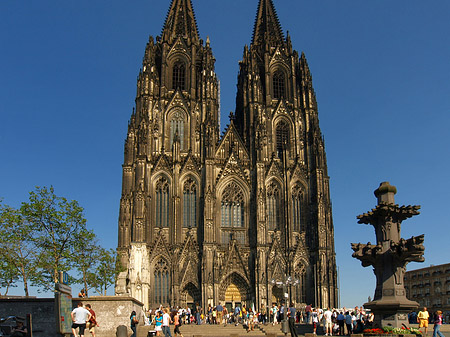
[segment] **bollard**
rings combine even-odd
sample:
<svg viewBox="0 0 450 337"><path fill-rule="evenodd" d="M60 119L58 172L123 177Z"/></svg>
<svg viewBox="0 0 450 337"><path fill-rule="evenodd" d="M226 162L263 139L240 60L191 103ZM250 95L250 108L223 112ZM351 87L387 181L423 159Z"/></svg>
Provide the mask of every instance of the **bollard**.
<svg viewBox="0 0 450 337"><path fill-rule="evenodd" d="M128 330L126 326L125 325L121 325L116 328L116 337L128 337Z"/></svg>

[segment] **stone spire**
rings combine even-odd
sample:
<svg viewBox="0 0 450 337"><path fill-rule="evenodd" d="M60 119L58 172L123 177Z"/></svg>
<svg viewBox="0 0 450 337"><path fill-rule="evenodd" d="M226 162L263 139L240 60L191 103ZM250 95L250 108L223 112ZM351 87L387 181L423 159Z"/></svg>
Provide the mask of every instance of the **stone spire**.
<svg viewBox="0 0 450 337"><path fill-rule="evenodd" d="M193 9L191 0L172 0L171 6L167 15L162 34L163 41L169 41L170 44L176 37L180 36L189 39L194 42L199 41L198 29Z"/></svg>
<svg viewBox="0 0 450 337"><path fill-rule="evenodd" d="M279 22L275 8L273 4L272 0L260 0L258 7L256 19L254 27L252 40L252 44L257 45L263 45L267 43L270 46L276 46L284 43L284 38L281 26Z"/></svg>

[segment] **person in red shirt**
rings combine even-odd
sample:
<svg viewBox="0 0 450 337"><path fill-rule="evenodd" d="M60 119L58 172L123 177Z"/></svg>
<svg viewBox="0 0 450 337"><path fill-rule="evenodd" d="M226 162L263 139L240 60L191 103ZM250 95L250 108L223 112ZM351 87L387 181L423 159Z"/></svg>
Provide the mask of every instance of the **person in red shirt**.
<svg viewBox="0 0 450 337"><path fill-rule="evenodd" d="M92 337L95 337L95 327L99 325L98 324L96 320L96 315L94 311L92 309L90 304L86 304L85 306L88 311L90 312L91 316L91 317L87 323L87 326L86 326L90 333L91 333Z"/></svg>

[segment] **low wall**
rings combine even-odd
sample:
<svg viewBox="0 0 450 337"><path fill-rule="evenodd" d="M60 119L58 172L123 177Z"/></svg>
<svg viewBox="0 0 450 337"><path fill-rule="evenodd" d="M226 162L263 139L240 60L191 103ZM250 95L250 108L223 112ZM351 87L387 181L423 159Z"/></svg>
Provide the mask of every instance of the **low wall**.
<svg viewBox="0 0 450 337"><path fill-rule="evenodd" d="M97 319L100 326L96 328L96 335L99 337L108 337L115 336L117 326L122 325L128 326L129 334L131 334L130 323L130 314L133 310L137 312L140 319L143 324L142 310L144 304L131 297L111 296L99 297L79 298L73 298L72 302L74 309L80 300L84 304L91 304L92 309L96 312ZM61 337L56 331L56 325L55 302L54 298L36 298L14 297L10 298L6 297L0 298L0 317L15 316L26 317L27 314L32 314L33 332L33 337ZM87 331L85 337L90 335Z"/></svg>

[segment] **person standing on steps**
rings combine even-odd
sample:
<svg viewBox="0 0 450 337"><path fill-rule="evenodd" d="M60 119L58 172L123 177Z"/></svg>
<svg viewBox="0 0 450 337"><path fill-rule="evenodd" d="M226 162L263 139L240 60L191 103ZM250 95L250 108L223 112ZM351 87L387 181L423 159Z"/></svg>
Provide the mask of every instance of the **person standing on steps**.
<svg viewBox="0 0 450 337"><path fill-rule="evenodd" d="M288 318L289 327L291 335L291 337L298 337L298 333L297 335L295 324L296 310L293 303L291 301L290 306L287 312Z"/></svg>

